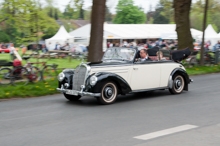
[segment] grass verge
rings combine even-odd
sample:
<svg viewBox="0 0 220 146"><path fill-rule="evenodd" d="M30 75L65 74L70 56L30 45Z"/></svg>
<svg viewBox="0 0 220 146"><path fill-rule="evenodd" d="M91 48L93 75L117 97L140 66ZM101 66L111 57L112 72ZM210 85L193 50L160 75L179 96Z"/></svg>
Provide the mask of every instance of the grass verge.
<svg viewBox="0 0 220 146"><path fill-rule="evenodd" d="M56 89L58 86L58 81L53 81L51 82L46 82L30 83L27 85L26 86L22 85L14 86L10 85L5 87L6 86L0 86L0 99L14 98L18 98L23 97L23 98L28 97L33 97L47 95L51 95L57 93L58 93Z"/></svg>
<svg viewBox="0 0 220 146"><path fill-rule="evenodd" d="M201 66L189 68L186 68L187 73L190 75L198 75L202 74L215 73L220 72L220 65L214 65L212 66Z"/></svg>

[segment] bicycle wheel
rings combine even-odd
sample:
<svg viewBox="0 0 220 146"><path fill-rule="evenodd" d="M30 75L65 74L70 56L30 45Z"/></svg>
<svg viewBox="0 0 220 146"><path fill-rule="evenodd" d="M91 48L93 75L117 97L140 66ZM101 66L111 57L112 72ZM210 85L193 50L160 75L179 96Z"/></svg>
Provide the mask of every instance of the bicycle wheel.
<svg viewBox="0 0 220 146"><path fill-rule="evenodd" d="M29 71L25 68L21 66L17 66L19 67L16 67L12 70L11 75L12 75L11 78L11 83L16 86L19 85L27 85L30 81L31 75Z"/></svg>
<svg viewBox="0 0 220 146"><path fill-rule="evenodd" d="M42 77L41 72L38 67L32 66L31 69L31 74L30 81L34 83L36 83L42 80Z"/></svg>
<svg viewBox="0 0 220 146"><path fill-rule="evenodd" d="M1 68L0 71L0 85L9 85L11 82L10 76L11 70L10 68Z"/></svg>
<svg viewBox="0 0 220 146"><path fill-rule="evenodd" d="M43 69L42 73L42 77L44 78L42 78L44 82L52 82L57 81L57 74L58 76L56 69L56 67L52 65L48 65Z"/></svg>

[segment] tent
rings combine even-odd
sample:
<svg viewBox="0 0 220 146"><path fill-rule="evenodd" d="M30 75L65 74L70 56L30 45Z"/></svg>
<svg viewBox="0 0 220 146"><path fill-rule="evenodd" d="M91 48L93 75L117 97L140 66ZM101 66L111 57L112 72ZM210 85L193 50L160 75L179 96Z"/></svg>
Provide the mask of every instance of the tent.
<svg viewBox="0 0 220 146"><path fill-rule="evenodd" d="M211 24L209 24L205 30L205 37L204 35L205 41L210 41L211 43L211 48L210 48L211 50L212 46L214 46L217 42L219 38L218 34L216 32L213 28ZM202 38L202 33L198 38L201 40Z"/></svg>
<svg viewBox="0 0 220 146"><path fill-rule="evenodd" d="M61 26L57 33L51 38L45 40L46 43L46 47L47 46L49 50L51 50L55 49L56 43L59 43L61 45L65 45L67 43L73 43L74 41L74 36L71 36L66 30L64 26ZM53 47L48 47L48 46L52 46ZM51 45L48 44L52 43L51 44Z"/></svg>
<svg viewBox="0 0 220 146"><path fill-rule="evenodd" d="M146 39L157 38L161 38L163 34L169 34L176 35L176 30L175 32L176 26L176 24L104 24L104 38L109 39ZM74 38L89 38L90 36L91 24L88 24L75 30L69 33L71 35L76 37ZM197 36L202 34L202 32L198 30L194 29L191 29L191 34L192 32L193 37L197 37Z"/></svg>

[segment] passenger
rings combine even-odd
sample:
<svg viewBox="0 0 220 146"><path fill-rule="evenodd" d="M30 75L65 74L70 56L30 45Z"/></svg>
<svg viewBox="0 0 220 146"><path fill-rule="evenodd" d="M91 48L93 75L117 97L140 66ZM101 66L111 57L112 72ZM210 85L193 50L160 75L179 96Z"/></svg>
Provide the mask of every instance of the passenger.
<svg viewBox="0 0 220 146"><path fill-rule="evenodd" d="M140 52L141 62L148 61L152 61L148 56L147 50L145 49L141 49Z"/></svg>
<svg viewBox="0 0 220 146"><path fill-rule="evenodd" d="M161 61L166 61L167 59L163 57L163 52L161 51L159 51L156 53L157 57L157 61L163 60Z"/></svg>

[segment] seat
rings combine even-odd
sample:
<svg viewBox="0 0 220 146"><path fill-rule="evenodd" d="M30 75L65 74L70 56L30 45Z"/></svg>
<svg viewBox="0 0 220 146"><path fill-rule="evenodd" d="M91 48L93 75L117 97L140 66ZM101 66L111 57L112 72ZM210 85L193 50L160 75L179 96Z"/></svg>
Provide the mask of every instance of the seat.
<svg viewBox="0 0 220 146"><path fill-rule="evenodd" d="M22 59L27 60L31 58L27 56L23 56L25 57L22 57Z"/></svg>

